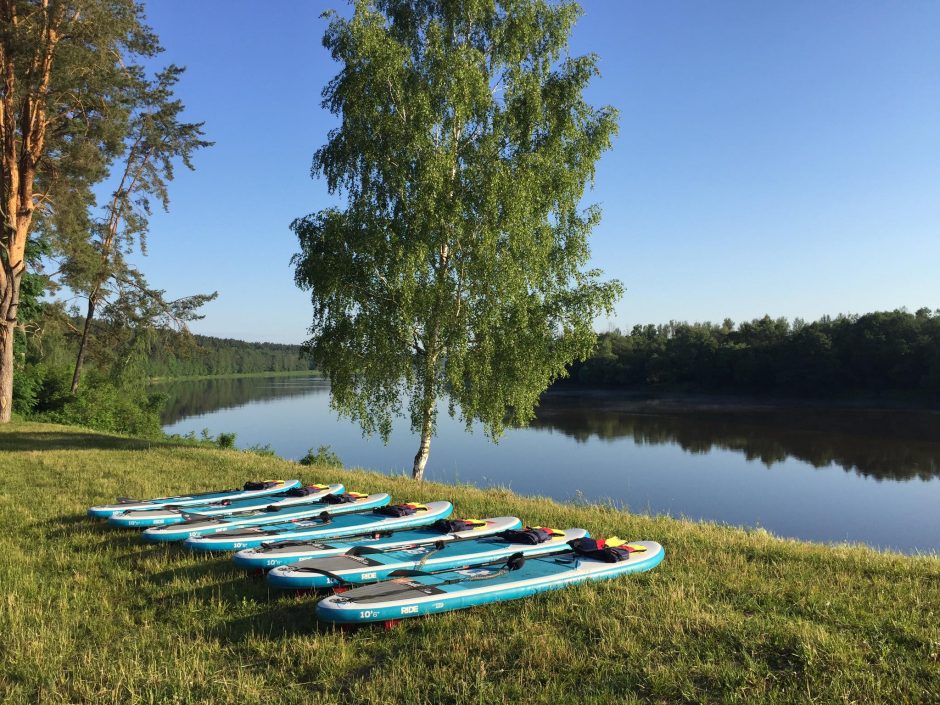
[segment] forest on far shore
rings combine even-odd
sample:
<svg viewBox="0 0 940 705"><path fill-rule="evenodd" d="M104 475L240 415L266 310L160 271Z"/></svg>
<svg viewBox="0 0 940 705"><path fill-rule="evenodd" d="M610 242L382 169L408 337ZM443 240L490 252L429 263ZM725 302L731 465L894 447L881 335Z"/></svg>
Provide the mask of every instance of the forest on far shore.
<svg viewBox="0 0 940 705"><path fill-rule="evenodd" d="M193 335L191 346L167 345L158 340L152 344L148 358L147 371L151 377L173 377L208 376L270 372L307 371L315 368L309 356L302 355L300 345L263 342L255 342L199 335ZM164 332L165 335L180 335L174 332Z"/></svg>
<svg viewBox="0 0 940 705"><path fill-rule="evenodd" d="M769 394L823 398L841 396L896 394L903 396L928 397L940 393L940 310L920 309L914 313L899 310L821 318L812 322L765 317L738 324L726 319L722 324L674 322L663 325L636 325L628 334L617 330L601 334L592 357L571 367L567 384L702 393Z"/></svg>

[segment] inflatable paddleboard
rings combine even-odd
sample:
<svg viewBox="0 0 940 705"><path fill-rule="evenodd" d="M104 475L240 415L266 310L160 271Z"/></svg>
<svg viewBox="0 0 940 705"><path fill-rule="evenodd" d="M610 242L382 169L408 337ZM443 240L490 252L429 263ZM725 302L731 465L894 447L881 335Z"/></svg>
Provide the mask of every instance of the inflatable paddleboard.
<svg viewBox="0 0 940 705"><path fill-rule="evenodd" d="M367 532L381 532L410 527L426 525L452 514L453 506L450 502L440 501L415 506L423 507L412 514L403 516L391 516L381 513L385 508L366 513L328 517L328 522L320 518L262 526L251 526L189 539L184 544L192 550L211 551L231 551L259 546L263 543L274 541L302 541L358 535ZM407 505L393 505L398 507Z"/></svg>
<svg viewBox="0 0 940 705"><path fill-rule="evenodd" d="M496 602L516 599L588 581L603 580L652 569L664 559L664 548L659 544L648 540L624 544L634 549L624 558L610 563L603 558L577 554L573 551L532 558L514 556L498 565L482 566L438 573L408 571L407 575L378 583L356 587L342 593L322 599L316 606L316 618L330 622L351 623L393 620L454 610Z"/></svg>
<svg viewBox="0 0 940 705"><path fill-rule="evenodd" d="M187 512L197 512L201 517L231 515L267 508L271 506L282 507L314 502L328 494L342 494L345 488L341 483L330 485L310 485L291 488L287 491L261 497L237 500L224 499L193 507L168 506L154 509L141 509L113 514L108 518L108 522L118 527L148 527L183 523Z"/></svg>
<svg viewBox="0 0 940 705"><path fill-rule="evenodd" d="M515 554L531 556L569 550L568 542L588 535L585 529L575 528L564 530L545 529L538 533L534 530L520 531L507 531L504 535L438 545L430 544L389 551L368 547L360 547L343 555L308 559L275 568L266 576L270 585L283 589L321 589L336 586L372 583L387 579L395 571L407 570L436 571L468 567L501 559L505 560ZM530 537L538 538L539 542L520 542Z"/></svg>
<svg viewBox="0 0 940 705"><path fill-rule="evenodd" d="M426 527L408 530L378 531L333 541L298 540L266 542L255 548L243 549L234 554L233 561L243 568L267 570L277 566L290 564L309 558L320 558L343 554L358 546L386 549L411 547L440 542L478 538L521 527L521 521L515 517L495 517L481 520L441 519Z"/></svg>
<svg viewBox="0 0 940 705"><path fill-rule="evenodd" d="M223 490L164 497L143 500L120 498L116 504L94 506L88 509L88 515L97 518L107 518L114 514L127 511L146 510L174 505L181 506L191 506L225 500L237 500L276 494L301 485L301 480L276 480L245 483L242 489Z"/></svg>
<svg viewBox="0 0 940 705"><path fill-rule="evenodd" d="M316 501L287 507L273 507L235 515L214 517L203 517L195 512L184 514L185 521L179 524L152 527L145 530L142 535L146 541L177 541L242 528L260 526L268 524L282 524L322 515L332 515L363 511L389 504L390 496L386 493L367 495L356 493L347 493L339 496L345 500L341 503L334 503L338 496L328 495Z"/></svg>

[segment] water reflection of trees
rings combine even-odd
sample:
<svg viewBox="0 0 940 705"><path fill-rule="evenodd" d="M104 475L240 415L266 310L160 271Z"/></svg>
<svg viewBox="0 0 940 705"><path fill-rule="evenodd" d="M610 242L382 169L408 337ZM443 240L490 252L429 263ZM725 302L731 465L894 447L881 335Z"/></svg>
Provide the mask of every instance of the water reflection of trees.
<svg viewBox="0 0 940 705"><path fill-rule="evenodd" d="M533 427L555 430L583 442L594 436L607 441L630 436L637 444L652 445L676 444L689 453L707 453L716 448L740 452L750 461L760 461L769 467L792 457L821 468L834 464L844 469L881 480L930 479L940 477L940 415L927 412L873 412L830 410L797 410L739 413L641 414L548 402L539 407Z"/></svg>
<svg viewBox="0 0 940 705"><path fill-rule="evenodd" d="M310 377L258 377L252 378L221 378L163 383L154 386L154 391L166 393L169 399L162 414L162 423L168 425L187 417L202 415L221 409L238 407L251 402L306 395L318 392L327 393L329 389L328 383L324 378Z"/></svg>

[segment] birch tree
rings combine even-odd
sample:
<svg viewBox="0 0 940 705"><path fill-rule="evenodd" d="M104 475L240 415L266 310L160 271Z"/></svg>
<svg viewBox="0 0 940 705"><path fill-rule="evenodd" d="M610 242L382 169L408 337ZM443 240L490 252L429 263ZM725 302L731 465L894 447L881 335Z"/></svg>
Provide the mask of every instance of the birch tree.
<svg viewBox="0 0 940 705"><path fill-rule="evenodd" d="M349 19L331 13L323 43L341 69L323 90L323 104L340 122L314 157L313 170L344 203L296 220L292 225L301 247L294 259L296 284L310 292L314 312L307 349L330 379L333 407L360 422L364 432L389 436L394 416L406 413L421 441L412 465L413 477L423 478L436 425L438 401L447 398L449 412L470 427L476 420L497 440L507 424L524 424L531 420L541 392L566 373L566 365L589 354L596 339L592 323L597 315L609 313L622 290L618 281L602 281L602 272L589 268L589 235L601 216L598 207L581 205L599 157L610 145L617 126L615 109L588 105L582 94L598 70L597 56L568 56L568 37L581 10L576 3L531 0L359 0Z"/></svg>

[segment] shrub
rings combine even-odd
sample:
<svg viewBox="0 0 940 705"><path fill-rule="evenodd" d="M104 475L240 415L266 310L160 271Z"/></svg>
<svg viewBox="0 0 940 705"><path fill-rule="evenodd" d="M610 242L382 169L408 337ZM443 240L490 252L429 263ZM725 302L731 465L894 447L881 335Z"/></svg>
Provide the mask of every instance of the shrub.
<svg viewBox="0 0 940 705"><path fill-rule="evenodd" d="M308 449L307 453L298 461L302 465L309 466L316 465L321 466L343 468L343 463L339 456L333 451L329 445L320 445L315 452L313 448Z"/></svg>
<svg viewBox="0 0 940 705"><path fill-rule="evenodd" d="M275 457L276 455L275 451L270 444L255 444L245 449L247 452L268 457Z"/></svg>
<svg viewBox="0 0 940 705"><path fill-rule="evenodd" d="M237 434L233 432L229 433L223 433L219 433L215 440L215 444L220 448L225 449L234 447ZM205 436L209 435L204 431Z"/></svg>
<svg viewBox="0 0 940 705"><path fill-rule="evenodd" d="M109 381L87 379L74 397L62 394L61 381L50 378L51 384L44 386L45 396L41 395L35 408L40 409L39 417L59 423L83 425L100 430L153 438L162 437L160 411L167 400L165 394L148 394L143 388L129 387L120 387Z"/></svg>

